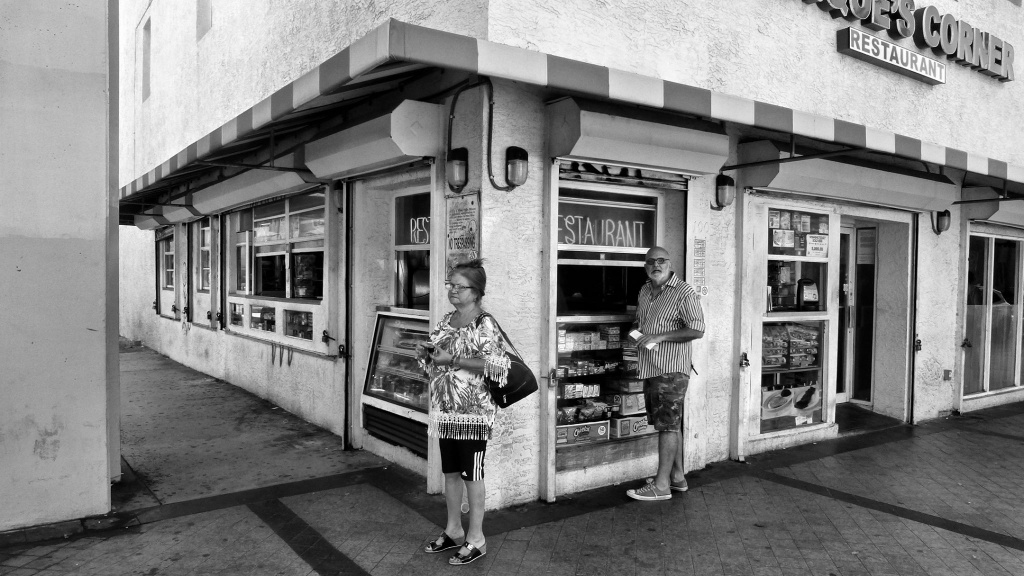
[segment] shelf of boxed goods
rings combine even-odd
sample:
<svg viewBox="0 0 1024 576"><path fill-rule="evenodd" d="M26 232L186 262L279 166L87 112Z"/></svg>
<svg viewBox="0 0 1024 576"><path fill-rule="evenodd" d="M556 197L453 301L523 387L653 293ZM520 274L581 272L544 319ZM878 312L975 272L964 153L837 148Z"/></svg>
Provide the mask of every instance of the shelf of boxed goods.
<svg viewBox="0 0 1024 576"><path fill-rule="evenodd" d="M657 441L652 428L647 426L641 381L636 379L635 364L629 366L629 357L635 363L635 349L625 345L628 330L633 320L632 316L602 316L598 317L564 317L559 319L558 358L556 400L556 470L571 470L638 457L650 453ZM582 350L576 346L595 346Z"/></svg>

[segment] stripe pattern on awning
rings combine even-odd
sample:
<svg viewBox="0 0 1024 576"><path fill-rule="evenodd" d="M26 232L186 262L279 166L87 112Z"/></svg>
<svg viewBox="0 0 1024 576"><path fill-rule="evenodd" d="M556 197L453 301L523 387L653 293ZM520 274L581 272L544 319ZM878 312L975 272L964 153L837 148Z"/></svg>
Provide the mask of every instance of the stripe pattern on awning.
<svg viewBox="0 0 1024 576"><path fill-rule="evenodd" d="M122 200L144 190L183 167L292 112L316 98L328 94L381 65L391 62L408 62L463 71L489 77L528 83L591 97L683 113L783 132L923 161L1024 184L1024 167L879 129L700 88L401 22L392 18L335 55L121 189Z"/></svg>

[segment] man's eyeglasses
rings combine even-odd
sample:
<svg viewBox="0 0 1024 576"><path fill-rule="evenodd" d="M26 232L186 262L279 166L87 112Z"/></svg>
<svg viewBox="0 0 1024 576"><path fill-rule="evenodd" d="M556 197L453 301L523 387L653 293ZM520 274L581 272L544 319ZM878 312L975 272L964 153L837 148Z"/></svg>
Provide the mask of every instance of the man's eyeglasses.
<svg viewBox="0 0 1024 576"><path fill-rule="evenodd" d="M454 284L450 282L445 282L444 285L446 291L450 291L454 290L458 292L462 292L472 287L468 286L459 284Z"/></svg>
<svg viewBox="0 0 1024 576"><path fill-rule="evenodd" d="M645 265L649 266L658 265L664 265L666 261L670 261L670 258L649 258L645 260Z"/></svg>

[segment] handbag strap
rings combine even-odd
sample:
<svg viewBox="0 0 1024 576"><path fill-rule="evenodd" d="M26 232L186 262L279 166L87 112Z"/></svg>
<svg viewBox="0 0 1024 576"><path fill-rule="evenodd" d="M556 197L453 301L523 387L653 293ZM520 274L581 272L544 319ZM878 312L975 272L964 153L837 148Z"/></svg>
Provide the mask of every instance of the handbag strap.
<svg viewBox="0 0 1024 576"><path fill-rule="evenodd" d="M491 318L501 334L505 343L517 357L522 358L518 351L512 343L510 339L495 318L488 312L483 312L477 319L477 328L481 320L485 317Z"/></svg>

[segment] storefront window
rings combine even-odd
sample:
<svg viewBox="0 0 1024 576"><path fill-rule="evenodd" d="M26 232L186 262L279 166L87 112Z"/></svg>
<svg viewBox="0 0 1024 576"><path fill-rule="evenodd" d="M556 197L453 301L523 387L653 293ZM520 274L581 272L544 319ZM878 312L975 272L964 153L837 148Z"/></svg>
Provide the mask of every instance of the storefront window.
<svg viewBox="0 0 1024 576"><path fill-rule="evenodd" d="M968 279L966 291L964 394L969 395L1011 388L1019 386L1022 378L1018 364L1024 342L1021 337L1021 310L1020 299L1022 246L1020 240L971 235L968 256Z"/></svg>
<svg viewBox="0 0 1024 576"><path fill-rule="evenodd" d="M429 305L430 261L430 193L420 193L395 197L395 222L394 234L396 267L395 272L395 304L401 308L428 309Z"/></svg>
<svg viewBox="0 0 1024 576"><path fill-rule="evenodd" d="M767 322L763 325L762 340L761 433L783 430L823 422L822 405L823 387L821 354L825 321L811 322Z"/></svg>
<svg viewBox="0 0 1024 576"><path fill-rule="evenodd" d="M211 222L210 218L203 218L199 224L199 267L198 288L202 291L209 291L211 284Z"/></svg>
<svg viewBox="0 0 1024 576"><path fill-rule="evenodd" d="M161 272L162 283L161 286L165 289L174 290L174 277L175 261L173 235L163 238L159 243L159 248L162 259Z"/></svg>
<svg viewBox="0 0 1024 576"><path fill-rule="evenodd" d="M811 212L779 208L768 208L765 319L762 325L760 432L764 433L823 423L824 366L822 360L828 322L827 317L830 230L829 215Z"/></svg>

